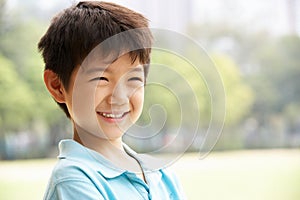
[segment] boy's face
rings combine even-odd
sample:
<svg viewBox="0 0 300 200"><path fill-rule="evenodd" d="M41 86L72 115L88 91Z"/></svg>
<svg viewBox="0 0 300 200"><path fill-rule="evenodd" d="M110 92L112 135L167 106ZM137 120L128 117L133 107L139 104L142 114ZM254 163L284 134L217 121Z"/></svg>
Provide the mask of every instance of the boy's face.
<svg viewBox="0 0 300 200"><path fill-rule="evenodd" d="M87 59L83 62L82 66L73 72L69 89L65 96L66 98L66 103L72 119L78 132L79 137L83 137L87 133L103 138L110 139L115 139L120 138L131 125L136 122L142 111L144 96L144 84L145 80L143 67L139 62L137 58L133 64L128 54L124 54L111 64L106 64L96 59Z"/></svg>

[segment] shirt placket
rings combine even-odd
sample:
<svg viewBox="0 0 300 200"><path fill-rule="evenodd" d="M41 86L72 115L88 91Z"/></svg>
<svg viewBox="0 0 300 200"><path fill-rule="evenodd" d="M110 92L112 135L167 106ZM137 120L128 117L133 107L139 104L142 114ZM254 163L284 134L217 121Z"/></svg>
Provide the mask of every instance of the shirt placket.
<svg viewBox="0 0 300 200"><path fill-rule="evenodd" d="M148 185L133 173L128 172L124 174L128 177L128 178L130 182L138 192L141 195L142 199L146 200L150 200L152 199L150 194Z"/></svg>

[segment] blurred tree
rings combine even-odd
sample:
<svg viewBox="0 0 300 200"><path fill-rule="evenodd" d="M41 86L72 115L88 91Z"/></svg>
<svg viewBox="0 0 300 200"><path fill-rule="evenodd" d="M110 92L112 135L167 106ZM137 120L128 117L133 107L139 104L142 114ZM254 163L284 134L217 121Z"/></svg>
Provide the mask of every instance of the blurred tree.
<svg viewBox="0 0 300 200"><path fill-rule="evenodd" d="M274 38L264 32L258 32L254 33L246 32L241 29L227 25L221 26L214 24L191 25L189 31L191 35L199 40L209 52L225 52L232 56L242 71L243 75L255 89L256 95L255 108L265 115L271 112L281 112L287 104L296 100L300 100L298 96L300 88L295 86L299 85L299 51L299 36L284 36L280 38Z"/></svg>
<svg viewBox="0 0 300 200"><path fill-rule="evenodd" d="M150 107L154 104L160 104L164 107L168 117L167 125L172 126L178 126L179 122L185 125L191 125L193 115L197 116L198 113L201 113L201 119L204 126L208 124L210 117L210 98L208 90L204 80L197 68L183 58L173 53L162 51L154 51L152 54L152 62L150 70L150 74L147 80L146 91L146 100L151 98L151 102L145 102L144 110L147 112ZM150 83L155 83L154 86L147 88Z"/></svg>
<svg viewBox="0 0 300 200"><path fill-rule="evenodd" d="M187 132L184 137L192 137L194 133L192 132L198 124L198 120L200 120L199 128L204 130L208 128L212 116L211 109L217 109L212 107L211 96L211 92L217 92L210 89L206 82L208 77L204 77L199 68L196 68L190 63L183 58L173 53L162 51L158 52L154 51L152 57L152 63L149 76L146 87L146 100L144 106L144 111L138 123L147 124L158 119L158 123L166 119L165 127L162 134L165 134L169 130L174 131L174 128L184 127ZM238 67L230 57L223 55L215 55L211 57L216 66L208 65L211 67L216 67L219 72L224 84L226 99L226 127L233 127L237 125L248 115L251 110L254 99L253 91L241 77ZM158 104L164 108L165 113L159 112L155 115L149 111L152 106ZM207 61L203 60L203 65L207 65Z"/></svg>
<svg viewBox="0 0 300 200"><path fill-rule="evenodd" d="M226 98L226 126L234 126L239 124L250 112L252 108L254 101L254 92L250 85L245 81L242 77L239 69L232 59L226 56L222 55L214 55L213 58L223 80L225 90Z"/></svg>
<svg viewBox="0 0 300 200"><path fill-rule="evenodd" d="M247 116L251 125L256 124L251 128L251 133L249 136L246 130L236 128L231 130L232 132L236 131L245 134L245 138L252 140L250 143L246 142L248 147L252 146L256 148L263 147L282 147L291 143L300 145L300 138L295 143L295 137L291 138L289 135L290 130L300 133L299 117L296 116L292 109L298 110L300 89L299 84L300 68L299 51L300 53L299 36L293 35L289 35L278 37L271 36L266 32L246 32L243 28L231 27L225 24L221 26L217 24L203 24L190 27L190 34L200 42L210 53L215 52L220 52L225 53L233 57L241 71L241 76L253 90L254 103L250 111ZM246 127L249 127L249 122Z"/></svg>
<svg viewBox="0 0 300 200"><path fill-rule="evenodd" d="M4 11L4 6L0 6L3 12L0 12L0 42L1 66L5 72L1 73L3 77L7 70L8 76L0 83L1 99L1 132L13 135L19 131L25 130L29 131L32 138L44 148L51 144L57 144L58 139L62 138L67 125L64 115L55 104L46 90L43 83L43 62L38 52L37 47L38 41L45 29L45 25L28 15L20 17L17 13L11 13L7 19L1 18ZM14 100L14 104L7 106L10 98ZM4 92L9 94L2 98ZM15 86L20 83L19 89ZM10 95L15 94L14 99ZM23 104L19 103L24 99ZM49 151L44 149L44 151Z"/></svg>
<svg viewBox="0 0 300 200"><path fill-rule="evenodd" d="M269 46L265 46L260 55L259 60L261 67L261 72L259 80L261 80L252 86L262 95L257 95L253 112L260 123L260 127L269 127L272 136L267 142L269 147L271 142L276 138L274 134L279 132L285 135L283 140L276 146L300 146L300 117L299 113L300 91L300 59L299 55L300 49L300 36L290 35L288 36L284 36L275 41ZM278 128L280 123L284 125L279 126L283 128ZM274 121L274 116L278 119Z"/></svg>
<svg viewBox="0 0 300 200"><path fill-rule="evenodd" d="M265 46L269 46L273 39L268 33L263 31L259 32L248 32L244 30L244 28L233 26L228 25L230 24L222 24L222 27L218 24L211 23L209 24L205 24L191 25L189 28L189 34L199 42L210 53L218 53L222 52L232 57L241 71L242 75L255 73L259 68L258 60L259 54Z"/></svg>
<svg viewBox="0 0 300 200"><path fill-rule="evenodd" d="M257 96L256 104L257 106L256 112L279 113L283 112L286 107L290 104L296 103L300 101L300 81L299 79L300 75L300 58L298 55L300 51L300 38L297 36L284 36L269 46L265 46L263 51L260 54L259 60L261 67L260 73L258 76L259 84L254 85L257 90L266 95L262 96Z"/></svg>
<svg viewBox="0 0 300 200"><path fill-rule="evenodd" d="M32 92L29 88L27 83L22 80L14 70L13 63L6 59L0 55L0 97L0 125L1 135L3 136L4 133L8 133L12 131L16 131L21 130L28 127L32 118L34 102L34 96Z"/></svg>

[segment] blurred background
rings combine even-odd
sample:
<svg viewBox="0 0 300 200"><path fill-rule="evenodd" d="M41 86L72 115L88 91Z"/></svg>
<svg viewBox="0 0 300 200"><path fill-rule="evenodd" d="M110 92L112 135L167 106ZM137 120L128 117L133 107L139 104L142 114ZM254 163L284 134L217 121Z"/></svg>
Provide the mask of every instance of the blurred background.
<svg viewBox="0 0 300 200"><path fill-rule="evenodd" d="M225 126L211 156L201 162L196 157L202 141L196 138L193 144L189 146L184 162L179 162L173 166L179 172L190 199L226 199L224 184L232 185L232 189L227 190L230 199L246 199L246 195L254 199L300 199L300 116L300 0L257 0L249 1L227 0L167 0L161 1L115 0L114 2L126 6L142 13L150 20L151 27L169 29L189 36L205 49L216 64L224 83L227 104ZM0 179L0 188L7 188L19 181L13 181L10 176L3 176L10 169L14 169L13 174L23 166L31 177L42 168L47 172L42 182L33 182L41 187L41 194L54 161L50 159L57 155L57 145L60 139L72 137L71 124L50 97L45 88L42 80L43 68L43 61L37 50L37 43L47 29L54 14L78 1L67 0L36 1L32 0L0 0L0 160L0 168L2 172ZM207 93L198 93L202 108L210 108ZM210 109L202 109L203 129L207 126L210 118ZM177 123L176 118L160 134L164 142L168 138L172 125ZM151 149L155 142L136 146L136 150ZM282 186L274 184L281 181L284 186L282 194L269 195ZM220 197L201 193L201 188L205 191L220 191ZM0 192L1 199L12 199L10 189L5 194ZM199 172L198 176L187 175L189 169ZM199 182L199 186L189 185L190 180ZM261 187L262 179L270 181ZM189 127L186 127L186 137L189 137ZM266 196L262 196L267 188L270 192ZM153 54L154 60L163 59ZM148 121L147 116L142 116L141 120ZM25 177L23 187L28 181ZM31 195L27 199L35 199ZM250 190L244 188L259 188ZM17 173L17 177L23 176Z"/></svg>

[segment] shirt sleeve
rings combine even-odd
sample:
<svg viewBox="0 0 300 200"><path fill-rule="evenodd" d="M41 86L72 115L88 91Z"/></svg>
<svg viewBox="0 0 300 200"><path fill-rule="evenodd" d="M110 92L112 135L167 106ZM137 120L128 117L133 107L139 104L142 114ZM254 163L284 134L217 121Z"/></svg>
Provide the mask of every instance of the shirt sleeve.
<svg viewBox="0 0 300 200"><path fill-rule="evenodd" d="M90 182L78 180L68 180L59 183L54 186L52 191L46 194L44 200L73 200L77 199L92 200L104 200L104 198L100 192L96 189L94 185Z"/></svg>

